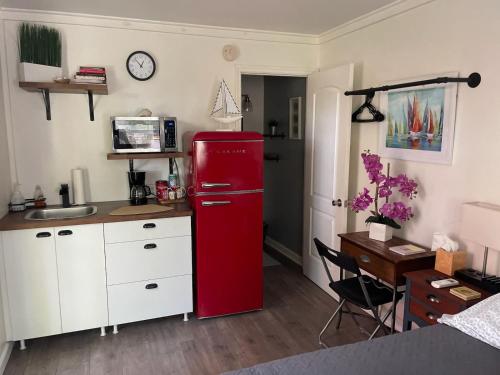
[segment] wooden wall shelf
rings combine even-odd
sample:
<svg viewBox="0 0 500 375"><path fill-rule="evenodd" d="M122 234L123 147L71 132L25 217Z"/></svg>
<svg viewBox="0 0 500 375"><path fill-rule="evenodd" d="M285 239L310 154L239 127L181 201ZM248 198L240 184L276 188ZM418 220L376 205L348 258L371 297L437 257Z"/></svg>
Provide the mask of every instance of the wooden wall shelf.
<svg viewBox="0 0 500 375"><path fill-rule="evenodd" d="M133 161L141 159L169 159L169 173L173 174L173 170L174 160L172 159L183 157L186 155L182 152L152 152L150 153L107 153L107 160L129 160L129 170L132 172L134 169L134 165Z"/></svg>
<svg viewBox="0 0 500 375"><path fill-rule="evenodd" d="M23 82L19 82L19 87L30 92L41 92L44 100L47 120L51 121L50 92L55 93L86 94L88 95L89 104L90 120L94 122L94 112L93 95L108 95L108 89L106 84L91 84L69 83L43 82Z"/></svg>
<svg viewBox="0 0 500 375"><path fill-rule="evenodd" d="M130 160L148 159L171 158L178 158L184 156L184 152L159 152L155 153L107 153L107 160Z"/></svg>

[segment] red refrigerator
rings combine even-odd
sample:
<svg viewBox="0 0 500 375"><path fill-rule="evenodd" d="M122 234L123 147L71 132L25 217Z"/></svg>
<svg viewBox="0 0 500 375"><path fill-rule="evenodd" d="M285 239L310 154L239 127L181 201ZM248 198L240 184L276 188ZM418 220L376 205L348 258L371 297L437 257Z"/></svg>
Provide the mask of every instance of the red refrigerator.
<svg viewBox="0 0 500 375"><path fill-rule="evenodd" d="M252 132L199 132L184 134L184 149L187 155L185 162L186 185L194 212L195 271L195 311L198 318L206 318L263 309L262 229L263 223L263 135Z"/></svg>

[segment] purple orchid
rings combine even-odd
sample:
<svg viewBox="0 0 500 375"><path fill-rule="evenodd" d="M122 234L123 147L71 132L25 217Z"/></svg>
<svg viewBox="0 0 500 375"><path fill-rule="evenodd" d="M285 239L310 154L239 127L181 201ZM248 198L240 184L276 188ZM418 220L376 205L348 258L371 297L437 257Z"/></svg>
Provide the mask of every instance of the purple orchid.
<svg viewBox="0 0 500 375"><path fill-rule="evenodd" d="M382 176L380 172L382 171L383 167L382 163L380 161L380 157L375 154L371 154L368 152L361 154L365 168L371 183L377 182L378 183L382 182L382 181L385 176Z"/></svg>
<svg viewBox="0 0 500 375"><path fill-rule="evenodd" d="M389 202L389 197L394 195L394 191L398 191L403 196L412 199L416 197L417 193L417 183L412 179L408 178L405 174L401 174L396 177L389 176L389 167L386 175L382 173L383 165L380 160L380 156L367 151L361 154L364 166L371 184L375 184L375 195L372 197L368 188L364 188L353 200L351 204L351 209L355 212L365 211L373 202L375 207L372 212L373 216L369 217L366 222L382 223L399 229L400 225L394 220L407 221L413 217L413 213L412 208L400 201ZM378 198L385 198L385 202L379 210Z"/></svg>
<svg viewBox="0 0 500 375"><path fill-rule="evenodd" d="M412 216L413 218L412 208L407 206L402 202L395 202L391 203L385 203L379 211L379 213L388 218L393 219L398 219L402 221L408 221Z"/></svg>
<svg viewBox="0 0 500 375"><path fill-rule="evenodd" d="M353 211L357 213L357 212L366 210L373 202L374 200L369 194L369 190L366 188L364 188L364 191L360 193L359 194L352 202L351 207Z"/></svg>

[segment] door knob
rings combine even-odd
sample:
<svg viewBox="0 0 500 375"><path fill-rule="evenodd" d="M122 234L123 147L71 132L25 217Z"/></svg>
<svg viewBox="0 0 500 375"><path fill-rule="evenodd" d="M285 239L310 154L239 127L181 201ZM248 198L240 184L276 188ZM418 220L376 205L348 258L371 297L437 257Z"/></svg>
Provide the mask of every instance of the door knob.
<svg viewBox="0 0 500 375"><path fill-rule="evenodd" d="M336 199L338 200L333 200L332 203L333 207L334 206L342 207L342 200L340 199Z"/></svg>

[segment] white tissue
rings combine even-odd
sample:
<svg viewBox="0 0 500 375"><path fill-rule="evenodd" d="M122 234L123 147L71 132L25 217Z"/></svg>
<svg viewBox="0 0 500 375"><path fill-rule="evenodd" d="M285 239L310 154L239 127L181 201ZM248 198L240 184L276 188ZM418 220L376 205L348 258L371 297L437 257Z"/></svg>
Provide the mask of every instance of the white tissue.
<svg viewBox="0 0 500 375"><path fill-rule="evenodd" d="M433 233L433 239L431 249L432 251L436 251L439 248L443 249L443 250L451 252L458 251L459 247L458 242L454 241L451 239L446 235L445 234L436 232L437 233Z"/></svg>

